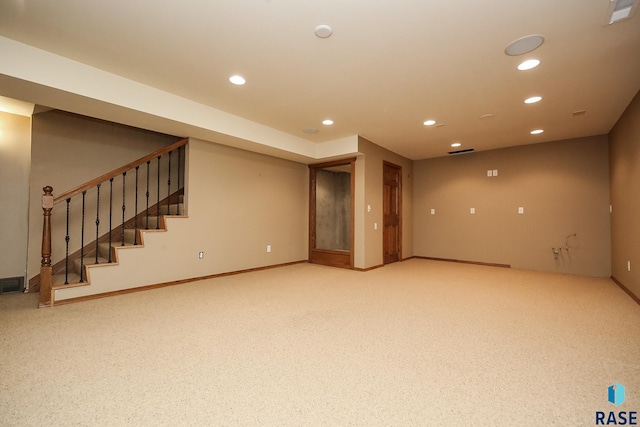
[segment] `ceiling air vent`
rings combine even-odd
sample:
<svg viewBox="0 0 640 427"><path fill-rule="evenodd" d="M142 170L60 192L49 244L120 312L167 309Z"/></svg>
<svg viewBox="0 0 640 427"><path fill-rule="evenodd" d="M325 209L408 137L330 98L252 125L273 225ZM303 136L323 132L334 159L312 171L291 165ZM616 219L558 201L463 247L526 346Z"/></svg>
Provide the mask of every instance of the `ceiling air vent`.
<svg viewBox="0 0 640 427"><path fill-rule="evenodd" d="M610 4L609 9L607 15L607 24L612 24L620 21L626 19L631 18L638 6L639 0L610 0Z"/></svg>
<svg viewBox="0 0 640 427"><path fill-rule="evenodd" d="M466 149L455 151L448 152L449 155L457 155L470 153L476 151L472 148L468 149Z"/></svg>

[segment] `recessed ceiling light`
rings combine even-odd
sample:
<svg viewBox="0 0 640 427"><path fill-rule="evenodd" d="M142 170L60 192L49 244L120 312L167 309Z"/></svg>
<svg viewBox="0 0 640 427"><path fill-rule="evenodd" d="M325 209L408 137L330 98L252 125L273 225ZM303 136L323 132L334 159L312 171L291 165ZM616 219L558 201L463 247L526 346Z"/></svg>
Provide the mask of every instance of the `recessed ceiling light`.
<svg viewBox="0 0 640 427"><path fill-rule="evenodd" d="M323 24L315 27L315 35L320 38L327 38L331 36L333 32L333 29L328 25Z"/></svg>
<svg viewBox="0 0 640 427"><path fill-rule="evenodd" d="M505 49L505 53L510 56L515 56L525 54L530 52L536 49L544 43L544 37L540 35L528 35L513 41Z"/></svg>
<svg viewBox="0 0 640 427"><path fill-rule="evenodd" d="M435 124L437 122L434 120L430 119L425 121L422 123L426 126L431 126Z"/></svg>
<svg viewBox="0 0 640 427"><path fill-rule="evenodd" d="M325 119L327 120L323 120L322 123L324 125L329 126L334 124L333 120L329 119Z"/></svg>
<svg viewBox="0 0 640 427"><path fill-rule="evenodd" d="M452 142L451 147L460 147L462 144L458 142L454 143L453 144Z"/></svg>
<svg viewBox="0 0 640 427"><path fill-rule="evenodd" d="M535 129L537 130L533 130L529 133L533 135L537 135L542 133L545 131L542 129Z"/></svg>
<svg viewBox="0 0 640 427"><path fill-rule="evenodd" d="M236 75L234 75L229 78L229 80L230 82L235 85L243 85L247 82L246 81L242 76Z"/></svg>
<svg viewBox="0 0 640 427"><path fill-rule="evenodd" d="M536 59L531 59L523 62L518 65L517 69L523 71L532 69L536 67L540 64L540 61Z"/></svg>
<svg viewBox="0 0 640 427"><path fill-rule="evenodd" d="M542 97L538 96L535 96L528 98L524 100L524 103L529 104L537 103L538 102L542 100Z"/></svg>
<svg viewBox="0 0 640 427"><path fill-rule="evenodd" d="M309 134L316 134L320 131L316 128L306 128L302 130L304 131L302 132Z"/></svg>

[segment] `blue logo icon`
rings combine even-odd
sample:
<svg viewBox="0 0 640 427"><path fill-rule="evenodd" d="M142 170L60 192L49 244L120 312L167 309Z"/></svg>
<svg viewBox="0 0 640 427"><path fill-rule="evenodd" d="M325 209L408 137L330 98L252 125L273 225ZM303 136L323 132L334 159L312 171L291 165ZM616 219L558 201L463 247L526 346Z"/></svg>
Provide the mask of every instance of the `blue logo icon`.
<svg viewBox="0 0 640 427"><path fill-rule="evenodd" d="M608 386L608 401L613 404L617 407L624 403L625 399L625 387L616 381L615 385Z"/></svg>

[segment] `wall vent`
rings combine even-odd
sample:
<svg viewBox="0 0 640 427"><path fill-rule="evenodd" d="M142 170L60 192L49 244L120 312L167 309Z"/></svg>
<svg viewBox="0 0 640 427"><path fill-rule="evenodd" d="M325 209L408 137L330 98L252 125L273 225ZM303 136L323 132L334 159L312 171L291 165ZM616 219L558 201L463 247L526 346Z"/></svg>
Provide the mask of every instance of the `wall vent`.
<svg viewBox="0 0 640 427"><path fill-rule="evenodd" d="M24 290L24 277L14 277L12 278L0 278L0 294L6 293L21 292Z"/></svg>
<svg viewBox="0 0 640 427"><path fill-rule="evenodd" d="M470 153L476 151L472 148L468 149L466 149L455 151L448 152L449 155L457 155Z"/></svg>
<svg viewBox="0 0 640 427"><path fill-rule="evenodd" d="M620 21L631 18L635 12L638 6L639 0L610 0L610 3L607 15L607 19L606 23L610 25Z"/></svg>

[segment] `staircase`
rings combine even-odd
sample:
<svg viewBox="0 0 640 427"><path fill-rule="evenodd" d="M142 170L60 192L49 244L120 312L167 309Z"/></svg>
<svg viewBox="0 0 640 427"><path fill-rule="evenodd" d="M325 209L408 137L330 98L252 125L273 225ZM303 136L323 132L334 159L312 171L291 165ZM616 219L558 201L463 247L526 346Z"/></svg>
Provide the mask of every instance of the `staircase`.
<svg viewBox="0 0 640 427"><path fill-rule="evenodd" d="M55 291L65 288L90 285L89 266L103 265L116 267L118 263L116 248L136 247L143 248L142 232L146 230L165 231L165 216L184 216L186 212L184 201L184 180L187 139L184 139L57 196L53 197L53 188L49 186L43 188L44 194L42 198L43 222L42 257L40 274L32 280L40 289L40 307L53 306Z"/></svg>
<svg viewBox="0 0 640 427"><path fill-rule="evenodd" d="M56 264L53 270L52 283L52 290L68 287L89 285L87 270L88 266L99 264L109 264L113 266L118 266L116 247L135 247L144 248L140 232L146 230L165 230L164 216L181 216L185 214L184 198L183 194L174 193L168 200L177 200L175 204L171 203L167 207L167 201L163 201L158 205L150 207L151 214L147 217L146 212L139 214L135 221L131 219L125 223L125 229L119 227L111 231L111 237L108 233L98 238L97 250L98 256L96 257L96 245L95 241L88 244L82 259L79 251L69 256L69 262Z"/></svg>

